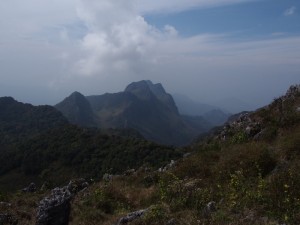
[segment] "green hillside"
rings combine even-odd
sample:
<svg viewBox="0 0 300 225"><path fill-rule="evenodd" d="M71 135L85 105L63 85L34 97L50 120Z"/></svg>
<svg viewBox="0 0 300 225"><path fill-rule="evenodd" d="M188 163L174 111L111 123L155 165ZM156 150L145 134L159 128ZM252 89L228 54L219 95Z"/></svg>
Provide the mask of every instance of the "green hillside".
<svg viewBox="0 0 300 225"><path fill-rule="evenodd" d="M138 215L129 224L136 225L156 224L160 225L171 224L209 224L213 225L266 224L270 225L281 224L299 224L300 214L300 153L300 86L292 86L286 95L274 100L270 105L251 113L243 113L226 125L185 149L189 154L173 163L159 170L142 167L136 171L119 176L114 176L109 180L104 180L92 184L86 189L75 196L72 202L69 224L127 224L119 221L125 221L124 216L128 214L126 218ZM33 194L2 194L2 199L12 203L11 208L5 211L17 217L22 224L33 224L35 220L35 202L47 195L48 191L40 191ZM17 210L26 211L27 218L18 215ZM139 213L127 214L135 211Z"/></svg>

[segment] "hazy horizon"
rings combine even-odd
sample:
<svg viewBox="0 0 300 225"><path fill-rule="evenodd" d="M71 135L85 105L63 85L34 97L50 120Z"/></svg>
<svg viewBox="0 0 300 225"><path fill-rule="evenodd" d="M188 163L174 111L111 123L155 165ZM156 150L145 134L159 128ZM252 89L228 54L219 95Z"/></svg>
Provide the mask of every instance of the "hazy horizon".
<svg viewBox="0 0 300 225"><path fill-rule="evenodd" d="M166 90L166 92L167 92L173 96L174 100L176 95L183 96L181 97L186 98L187 101L192 101L193 103L206 104L211 106L216 107L228 113L237 113L243 111L252 111L264 106L270 103L273 99L285 94L287 90L287 89L281 93L266 100L266 102L259 104L255 104L252 102L246 102L248 101L242 99L237 96L233 96L224 98L220 97L221 98L210 101L205 100L205 98L200 99L189 96L182 93L171 92L171 93ZM75 90L71 92L64 96L59 96L59 99L54 100L54 102L35 102L30 100L30 98L27 102L25 97L24 99L21 97L17 98L17 97L9 95L0 96L1 97L13 97L15 100L20 101L24 103L28 103L34 105L51 105L53 106L62 101L67 97L78 90ZM115 92L95 93L86 94L82 92L79 92L85 96L94 95L100 95L108 93L115 93L124 91L125 87L123 89ZM32 91L32 94L40 94L38 93L33 93Z"/></svg>
<svg viewBox="0 0 300 225"><path fill-rule="evenodd" d="M168 93L179 93L187 96L195 101L215 105L225 103L231 99L244 102L254 109L270 103L273 99L285 93L289 86L300 82L300 2L296 0L180 0L173 1L119 0L55 0L51 2L10 0L0 2L0 27L1 31L0 42L0 96L11 96L20 101L36 105L43 104L55 105L73 92L78 91L85 95L97 95L122 91L131 82L142 80L150 80L154 83L162 83Z"/></svg>

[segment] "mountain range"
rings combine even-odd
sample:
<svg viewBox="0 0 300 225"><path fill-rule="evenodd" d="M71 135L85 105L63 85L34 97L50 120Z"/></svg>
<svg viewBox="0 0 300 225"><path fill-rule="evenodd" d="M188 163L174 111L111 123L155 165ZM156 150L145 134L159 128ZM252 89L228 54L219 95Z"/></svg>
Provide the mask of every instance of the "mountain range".
<svg viewBox="0 0 300 225"><path fill-rule="evenodd" d="M217 124L211 122L213 121L220 123L219 119L223 120L224 115L219 111L210 112L203 117L192 115L186 115L182 116L179 112L173 97L166 91L160 83L154 84L150 81L143 80L141 81L132 83L127 86L124 91L117 93L108 93L101 95L84 96L78 92L73 93L55 106L71 123L82 126L104 128L128 128L137 130L143 136L147 139L158 143L170 145L185 145L189 143L200 134L209 130L213 126ZM218 117L217 119L212 117Z"/></svg>
<svg viewBox="0 0 300 225"><path fill-rule="evenodd" d="M114 172L122 171L129 167L136 167L144 164L158 166L172 158L179 157L183 153L171 146L167 147L160 144L180 146L188 144L200 134L209 130L213 125L203 117L195 115L181 115L172 96L166 92L161 84L154 84L150 81L140 81L129 84L124 91L118 93L89 96L84 96L78 92L75 92L55 106L35 106L17 101L11 97L0 97L0 187L15 188L32 179L36 181L45 176L56 183L77 175L87 176L92 174L95 178L101 176L107 171Z"/></svg>

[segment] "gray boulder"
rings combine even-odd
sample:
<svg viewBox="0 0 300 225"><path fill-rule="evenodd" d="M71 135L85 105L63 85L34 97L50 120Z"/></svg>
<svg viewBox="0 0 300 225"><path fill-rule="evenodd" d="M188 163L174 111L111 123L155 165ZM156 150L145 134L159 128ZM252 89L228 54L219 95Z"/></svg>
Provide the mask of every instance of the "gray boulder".
<svg viewBox="0 0 300 225"><path fill-rule="evenodd" d="M170 219L167 223L167 225L173 225L177 224L175 219L174 218Z"/></svg>
<svg viewBox="0 0 300 225"><path fill-rule="evenodd" d="M71 208L70 203L72 196L71 192L65 187L61 188L57 188L53 189L50 196L45 198L40 201L37 212L37 220L36 225L67 225L69 221L69 217L70 211Z"/></svg>
<svg viewBox="0 0 300 225"><path fill-rule="evenodd" d="M144 209L142 210L136 211L128 214L120 219L117 224L118 225L126 224L135 220L143 216L148 210L149 209Z"/></svg>
<svg viewBox="0 0 300 225"><path fill-rule="evenodd" d="M69 222L69 217L71 209L71 201L74 196L80 191L86 188L90 184L84 180L86 179L79 179L75 180L71 180L67 186L61 188L57 188L53 189L50 196L46 197L40 201L37 211L36 221L36 225L67 225Z"/></svg>
<svg viewBox="0 0 300 225"><path fill-rule="evenodd" d="M202 213L204 217L208 218L212 215L211 214L217 211L216 204L214 201L212 201L208 203L203 210Z"/></svg>
<svg viewBox="0 0 300 225"><path fill-rule="evenodd" d="M16 225L18 224L18 220L13 216L10 214L2 214L1 212L0 217L0 224L3 225Z"/></svg>
<svg viewBox="0 0 300 225"><path fill-rule="evenodd" d="M113 175L106 173L105 173L102 178L104 182L106 182L107 183L112 181L113 179Z"/></svg>
<svg viewBox="0 0 300 225"><path fill-rule="evenodd" d="M1 207L7 208L11 207L11 203L5 202L0 202L0 207L3 208Z"/></svg>
<svg viewBox="0 0 300 225"><path fill-rule="evenodd" d="M22 192L27 193L32 193L36 192L37 189L35 183L31 183L29 186L23 189L22 188Z"/></svg>

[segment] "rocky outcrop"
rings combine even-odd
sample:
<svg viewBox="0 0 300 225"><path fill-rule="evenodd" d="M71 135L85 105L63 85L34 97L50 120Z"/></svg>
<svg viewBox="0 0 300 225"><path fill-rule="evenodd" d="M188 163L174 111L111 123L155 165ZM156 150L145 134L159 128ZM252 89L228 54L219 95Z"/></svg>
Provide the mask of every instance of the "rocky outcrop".
<svg viewBox="0 0 300 225"><path fill-rule="evenodd" d="M18 223L18 221L13 215L9 214L0 214L0 224L3 225L17 225Z"/></svg>
<svg viewBox="0 0 300 225"><path fill-rule="evenodd" d="M226 140L228 136L231 136L239 132L241 132L249 137L253 137L260 132L261 132L262 128L262 127L261 123L251 118L250 113L246 112L246 113L241 114L237 119L230 123L227 123L223 128L218 137L219 138L223 140Z"/></svg>
<svg viewBox="0 0 300 225"><path fill-rule="evenodd" d="M92 184L92 180L90 180L88 181L82 178L79 179L71 180L67 186L67 189L72 193L70 194L74 195L80 191L82 191L88 187L91 182Z"/></svg>
<svg viewBox="0 0 300 225"><path fill-rule="evenodd" d="M130 170L126 170L123 174L125 176L131 176L135 174L136 172L136 170L134 169L128 169Z"/></svg>
<svg viewBox="0 0 300 225"><path fill-rule="evenodd" d="M105 173L102 178L103 181L107 183L107 182L111 182L113 179L113 175L111 174Z"/></svg>
<svg viewBox="0 0 300 225"><path fill-rule="evenodd" d="M211 214L217 211L216 204L214 201L212 201L208 203L205 207L202 212L203 216L207 218L211 216Z"/></svg>
<svg viewBox="0 0 300 225"><path fill-rule="evenodd" d="M70 203L73 197L80 191L88 187L89 183L83 179L74 180L70 181L68 185L64 187L60 188L56 188L51 191L51 195L41 200L38 207L36 219L36 225L67 225L69 222L69 218L71 207Z"/></svg>
<svg viewBox="0 0 300 225"><path fill-rule="evenodd" d="M224 126L216 131L213 135L214 137L222 140L226 140L230 137L236 136L236 138L244 138L256 140L262 139L266 137L272 133L272 126L284 126L290 123L292 123L294 114L300 111L300 106L298 105L296 100L300 97L300 85L292 85L288 90L285 95L275 99L271 104L258 110L254 112L243 112L232 116Z"/></svg>
<svg viewBox="0 0 300 225"><path fill-rule="evenodd" d="M7 208L11 207L11 203L5 202L0 202L0 208L3 208L1 207L6 208Z"/></svg>
<svg viewBox="0 0 300 225"><path fill-rule="evenodd" d="M158 169L158 172L165 172L172 168L176 165L176 162L173 160L171 160L171 162L165 166L161 168Z"/></svg>
<svg viewBox="0 0 300 225"><path fill-rule="evenodd" d="M176 220L174 218L170 219L167 223L167 225L173 225L177 224Z"/></svg>
<svg viewBox="0 0 300 225"><path fill-rule="evenodd" d="M53 189L50 196L45 198L40 201L37 213L37 220L36 225L67 225L69 221L69 217L70 211L71 208L70 203L72 196L71 192L66 188L68 187L64 187L62 188L57 188Z"/></svg>
<svg viewBox="0 0 300 225"><path fill-rule="evenodd" d="M32 193L36 192L37 189L35 183L31 183L29 186L23 189L22 188L22 192L27 193Z"/></svg>
<svg viewBox="0 0 300 225"><path fill-rule="evenodd" d="M128 214L120 219L117 223L116 225L119 225L126 224L135 220L143 216L148 210L149 209L145 209L137 211L136 211Z"/></svg>
<svg viewBox="0 0 300 225"><path fill-rule="evenodd" d="M284 100L286 98L291 98L289 99L294 98L298 96L299 96L300 92L300 84L296 84L298 85L294 85L289 88L285 96L283 96Z"/></svg>

